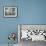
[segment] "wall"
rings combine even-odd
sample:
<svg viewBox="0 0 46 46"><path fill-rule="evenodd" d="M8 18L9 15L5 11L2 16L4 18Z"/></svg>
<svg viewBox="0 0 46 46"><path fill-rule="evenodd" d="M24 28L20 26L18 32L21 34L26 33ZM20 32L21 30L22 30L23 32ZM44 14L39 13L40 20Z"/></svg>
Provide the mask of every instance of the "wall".
<svg viewBox="0 0 46 46"><path fill-rule="evenodd" d="M3 44L8 43L8 41L7 37L10 31L11 32L12 30L12 32L16 32L17 33L18 32L17 27L18 24L46 24L46 0L0 0L0 45L2 43ZM3 7L5 6L16 6L18 9L18 16L15 18L4 18L3 15ZM17 39L16 42L17 44Z"/></svg>
<svg viewBox="0 0 46 46"><path fill-rule="evenodd" d="M16 36L17 34L18 31L17 30L17 18L4 18L3 14L3 10L5 6L16 6L17 8L17 0L0 0L0 44L7 44L9 42L8 38L8 34L11 32L16 32ZM17 43L17 41L18 43L17 38L15 42Z"/></svg>

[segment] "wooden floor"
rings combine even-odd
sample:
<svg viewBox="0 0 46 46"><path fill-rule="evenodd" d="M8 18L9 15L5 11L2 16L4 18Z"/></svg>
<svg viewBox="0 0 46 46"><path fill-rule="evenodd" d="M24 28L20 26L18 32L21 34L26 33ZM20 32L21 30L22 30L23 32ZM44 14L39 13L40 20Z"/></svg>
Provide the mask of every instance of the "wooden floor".
<svg viewBox="0 0 46 46"><path fill-rule="evenodd" d="M36 41L32 42L31 40L25 41L27 40L22 40L21 39L20 44L19 46L46 46L46 42L42 41Z"/></svg>
<svg viewBox="0 0 46 46"><path fill-rule="evenodd" d="M46 42L38 41L32 42L31 40L25 41L27 40L21 40L19 44L15 44L14 46L46 46ZM8 44L0 44L0 46L8 46Z"/></svg>

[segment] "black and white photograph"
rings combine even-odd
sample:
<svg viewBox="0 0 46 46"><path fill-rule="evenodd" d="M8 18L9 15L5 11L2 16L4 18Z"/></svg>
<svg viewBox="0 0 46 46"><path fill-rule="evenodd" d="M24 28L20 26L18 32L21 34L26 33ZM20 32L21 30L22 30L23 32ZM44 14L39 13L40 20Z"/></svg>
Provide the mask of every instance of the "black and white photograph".
<svg viewBox="0 0 46 46"><path fill-rule="evenodd" d="M19 24L18 27L18 41L20 44L18 45L23 46L38 46L36 45L41 46L43 45L44 42L46 44L46 25L41 25L37 24L39 25L35 24L37 25L33 24ZM45 45L45 46L46 46L46 45Z"/></svg>
<svg viewBox="0 0 46 46"><path fill-rule="evenodd" d="M4 7L4 17L16 17L17 15L17 7Z"/></svg>

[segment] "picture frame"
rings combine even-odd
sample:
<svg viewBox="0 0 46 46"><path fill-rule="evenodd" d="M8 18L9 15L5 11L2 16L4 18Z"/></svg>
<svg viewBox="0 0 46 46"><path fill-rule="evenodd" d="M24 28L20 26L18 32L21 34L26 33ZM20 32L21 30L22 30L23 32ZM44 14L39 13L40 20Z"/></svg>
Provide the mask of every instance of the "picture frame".
<svg viewBox="0 0 46 46"><path fill-rule="evenodd" d="M17 7L13 6L7 6L5 7L4 8L4 17L16 17L17 15Z"/></svg>
<svg viewBox="0 0 46 46"><path fill-rule="evenodd" d="M18 42L21 42L21 40L31 40L31 41L46 41L46 24L18 24ZM25 35L23 31L27 31L28 30L27 34ZM28 37L26 38L24 36L27 36L28 33ZM23 32L23 34L22 33ZM23 35L24 34L24 35Z"/></svg>

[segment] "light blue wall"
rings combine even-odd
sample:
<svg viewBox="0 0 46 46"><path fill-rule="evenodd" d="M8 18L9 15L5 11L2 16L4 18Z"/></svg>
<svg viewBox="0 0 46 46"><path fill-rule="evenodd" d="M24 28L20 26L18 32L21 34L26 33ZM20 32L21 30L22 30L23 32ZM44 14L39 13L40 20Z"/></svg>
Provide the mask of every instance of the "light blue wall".
<svg viewBox="0 0 46 46"><path fill-rule="evenodd" d="M18 7L17 4L18 6L17 1L18 0L0 0L0 45L2 43L6 44L4 43L8 43L8 34L11 32L16 32L16 36L17 34L17 20L19 19L15 18L4 18L3 14L3 10L5 6L14 6ZM17 38L15 42L17 43Z"/></svg>
<svg viewBox="0 0 46 46"><path fill-rule="evenodd" d="M20 24L46 24L46 0L0 0L0 43L8 43L8 41L7 37L10 31L11 32L16 32L17 35L18 30L17 29L17 25ZM16 6L18 9L18 16L15 18L4 18L3 15L3 7L5 6ZM16 41L17 43L17 40Z"/></svg>

